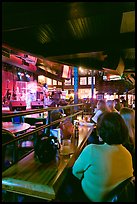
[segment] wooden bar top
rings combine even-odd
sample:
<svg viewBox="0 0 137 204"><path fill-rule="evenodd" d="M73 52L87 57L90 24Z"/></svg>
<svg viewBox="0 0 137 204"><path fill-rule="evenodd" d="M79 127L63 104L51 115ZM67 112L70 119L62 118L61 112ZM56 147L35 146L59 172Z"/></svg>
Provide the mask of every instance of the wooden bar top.
<svg viewBox="0 0 137 204"><path fill-rule="evenodd" d="M2 189L8 191L35 197L40 198L47 200L54 200L56 196L56 194L62 182L65 177L65 175L67 168L68 167L72 166L85 144L93 129L93 126L89 127L85 126L80 126L79 129L79 138L78 143L76 143L76 139L72 138L70 145L69 143L68 153L64 152L64 155L63 152L64 146L62 146L54 161L49 162L51 163L44 164L39 162L39 160L34 157L34 152L31 153L27 156L14 165L12 166L2 173Z"/></svg>

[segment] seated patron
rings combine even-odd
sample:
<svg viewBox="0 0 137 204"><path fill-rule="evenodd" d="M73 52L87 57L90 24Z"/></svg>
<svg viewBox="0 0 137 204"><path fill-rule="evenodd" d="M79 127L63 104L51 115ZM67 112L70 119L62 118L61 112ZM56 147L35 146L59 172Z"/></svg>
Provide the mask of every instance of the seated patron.
<svg viewBox="0 0 137 204"><path fill-rule="evenodd" d="M105 100L98 100L97 104L97 108L95 109L93 117L91 117L90 122L94 122L95 124L96 125L98 117L102 114L102 113L107 111L108 113L109 109L108 108ZM95 126L90 136L87 141L88 144L92 143L97 144L99 144L103 142L101 141L100 141L97 135L96 130L96 126Z"/></svg>
<svg viewBox="0 0 137 204"><path fill-rule="evenodd" d="M135 173L135 110L131 108L125 107L124 107L120 109L120 114L124 120L126 125L128 129L129 136L128 140L124 145L130 152L132 156L134 169L134 175Z"/></svg>
<svg viewBox="0 0 137 204"><path fill-rule="evenodd" d="M104 100L98 100L97 104L97 108L96 108L94 113L95 113L93 117L91 118L91 122L94 121L92 122L97 123L97 120L100 114L106 111L108 111L107 104L106 106L106 101Z"/></svg>
<svg viewBox="0 0 137 204"><path fill-rule="evenodd" d="M119 112L115 109L114 105L114 101L112 100L107 100L106 104L109 111L112 112Z"/></svg>
<svg viewBox="0 0 137 204"><path fill-rule="evenodd" d="M130 153L123 145L126 140L127 140L128 136L128 131L124 121L120 114L115 112L103 112L99 117L97 121L97 130L98 136L102 139L104 143L100 145L96 144L90 144L85 147L75 162L72 168L72 173L80 182L84 193L89 200L95 202L103 202L107 194L108 194L117 186L122 182L127 179L133 176L133 170L132 157Z"/></svg>
<svg viewBox="0 0 137 204"><path fill-rule="evenodd" d="M117 98L118 99L114 99L114 105L115 109L119 112L121 108L121 104L119 99Z"/></svg>
<svg viewBox="0 0 137 204"><path fill-rule="evenodd" d="M135 113L134 109L126 107L124 107L120 109L120 114L124 120L128 128L130 139L130 140L134 145L135 148Z"/></svg>

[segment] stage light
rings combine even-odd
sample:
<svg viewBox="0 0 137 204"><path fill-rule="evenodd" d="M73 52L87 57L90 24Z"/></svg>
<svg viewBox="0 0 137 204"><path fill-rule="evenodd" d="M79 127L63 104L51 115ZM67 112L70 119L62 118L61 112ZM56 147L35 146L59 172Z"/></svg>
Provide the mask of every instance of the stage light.
<svg viewBox="0 0 137 204"><path fill-rule="evenodd" d="M25 75L27 76L25 77L30 78L30 75L28 74Z"/></svg>
<svg viewBox="0 0 137 204"><path fill-rule="evenodd" d="M20 76L21 74L21 72L16 73Z"/></svg>

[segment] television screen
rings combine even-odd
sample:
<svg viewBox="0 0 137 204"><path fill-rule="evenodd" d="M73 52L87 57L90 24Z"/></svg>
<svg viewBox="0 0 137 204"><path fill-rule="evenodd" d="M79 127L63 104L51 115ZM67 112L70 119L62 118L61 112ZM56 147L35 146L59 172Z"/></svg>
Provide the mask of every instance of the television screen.
<svg viewBox="0 0 137 204"><path fill-rule="evenodd" d="M66 65L64 65L63 68L62 74L62 78L69 79L71 78L71 73L72 71L70 66Z"/></svg>
<svg viewBox="0 0 137 204"><path fill-rule="evenodd" d="M107 75L109 76L104 75L103 78L104 81L108 81L117 80L121 80L121 76L117 75Z"/></svg>
<svg viewBox="0 0 137 204"><path fill-rule="evenodd" d="M59 143L61 143L61 129L59 128L55 128L57 129L50 129L50 136L54 136L58 138Z"/></svg>

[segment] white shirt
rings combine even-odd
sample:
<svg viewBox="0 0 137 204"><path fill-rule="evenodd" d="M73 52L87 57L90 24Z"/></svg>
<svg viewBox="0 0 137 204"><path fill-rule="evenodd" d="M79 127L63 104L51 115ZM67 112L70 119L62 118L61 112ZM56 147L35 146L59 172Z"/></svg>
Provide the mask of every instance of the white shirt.
<svg viewBox="0 0 137 204"><path fill-rule="evenodd" d="M92 118L92 119L96 124L97 122L97 120L99 116L102 112L101 110L97 110L95 114Z"/></svg>

